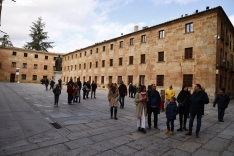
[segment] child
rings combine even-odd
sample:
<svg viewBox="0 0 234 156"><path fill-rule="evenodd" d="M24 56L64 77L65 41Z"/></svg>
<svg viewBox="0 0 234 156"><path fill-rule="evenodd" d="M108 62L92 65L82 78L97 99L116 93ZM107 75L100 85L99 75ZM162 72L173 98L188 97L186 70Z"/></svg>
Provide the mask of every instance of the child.
<svg viewBox="0 0 234 156"><path fill-rule="evenodd" d="M58 107L59 95L61 94L61 90L60 89L59 84L56 84L56 88L53 89L54 97L54 107Z"/></svg>
<svg viewBox="0 0 234 156"><path fill-rule="evenodd" d="M69 82L68 84L67 90L68 96L68 104L71 105L72 97L73 93L73 89L71 84Z"/></svg>
<svg viewBox="0 0 234 156"><path fill-rule="evenodd" d="M74 83L73 88L73 103L78 103L78 96L79 98L79 104L80 102L80 95L79 92L80 94L79 90L80 90L78 85L76 84L78 83Z"/></svg>
<svg viewBox="0 0 234 156"><path fill-rule="evenodd" d="M177 116L178 110L177 105L175 101L176 101L176 98L175 97L171 97L170 99L170 103L167 105L166 109L166 113L167 123L166 121L167 126L166 135L169 131L171 136L172 134L173 136L174 126L174 121L176 118L176 114ZM171 123L171 129L169 124L169 123Z"/></svg>

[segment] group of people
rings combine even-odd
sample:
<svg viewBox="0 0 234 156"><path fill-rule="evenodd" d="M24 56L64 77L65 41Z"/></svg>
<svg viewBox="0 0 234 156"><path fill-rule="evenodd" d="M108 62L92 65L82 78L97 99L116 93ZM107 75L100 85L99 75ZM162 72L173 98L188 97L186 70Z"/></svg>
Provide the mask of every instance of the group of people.
<svg viewBox="0 0 234 156"><path fill-rule="evenodd" d="M128 91L129 93L129 97L134 98L135 98L135 96L139 88L138 88L136 84L134 85L133 86L130 82Z"/></svg>

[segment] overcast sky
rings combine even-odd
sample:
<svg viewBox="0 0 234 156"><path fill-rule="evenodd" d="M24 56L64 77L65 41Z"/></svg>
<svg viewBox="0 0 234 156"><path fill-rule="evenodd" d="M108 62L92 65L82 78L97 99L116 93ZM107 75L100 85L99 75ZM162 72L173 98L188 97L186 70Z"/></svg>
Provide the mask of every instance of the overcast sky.
<svg viewBox="0 0 234 156"><path fill-rule="evenodd" d="M22 47L26 41L32 41L28 34L29 34L30 27L40 16L46 24L44 30L48 33L49 39L48 41L54 42L54 48L48 50L51 52L58 52L67 53L93 44L99 42L120 36L121 33L126 34L133 32L135 25L138 25L140 29L144 26L153 26L179 17L183 14L192 14L197 10L202 11L206 9L206 6L212 7L222 6L227 15L234 25L234 0L16 0L16 2L9 0L3 0L2 18L0 30L5 32L9 35L12 42L15 47ZM0 33L1 37L4 33Z"/></svg>

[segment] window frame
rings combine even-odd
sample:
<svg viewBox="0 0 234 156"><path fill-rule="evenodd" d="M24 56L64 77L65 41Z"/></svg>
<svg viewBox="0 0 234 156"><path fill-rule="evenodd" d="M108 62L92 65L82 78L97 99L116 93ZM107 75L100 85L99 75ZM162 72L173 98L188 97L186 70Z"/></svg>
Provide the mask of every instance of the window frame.
<svg viewBox="0 0 234 156"><path fill-rule="evenodd" d="M16 62L12 62L11 65L11 67L16 67Z"/></svg>
<svg viewBox="0 0 234 156"><path fill-rule="evenodd" d="M105 60L102 60L102 68L106 67L105 66Z"/></svg>
<svg viewBox="0 0 234 156"><path fill-rule="evenodd" d="M133 65L134 61L133 62L134 56L129 56L129 65Z"/></svg>
<svg viewBox="0 0 234 156"><path fill-rule="evenodd" d="M156 80L156 86L164 86L164 75L157 75Z"/></svg>
<svg viewBox="0 0 234 156"><path fill-rule="evenodd" d="M122 66L123 64L123 57L120 57L119 60L119 66Z"/></svg>
<svg viewBox="0 0 234 156"><path fill-rule="evenodd" d="M185 26L185 33L189 33L194 32L194 27L193 22L189 22L191 23L186 23Z"/></svg>
<svg viewBox="0 0 234 156"><path fill-rule="evenodd" d="M114 48L114 44L110 44L110 50L113 50Z"/></svg>
<svg viewBox="0 0 234 156"><path fill-rule="evenodd" d="M104 76L101 76L101 84L104 84L105 78Z"/></svg>
<svg viewBox="0 0 234 156"><path fill-rule="evenodd" d="M185 48L184 57L184 59L193 59L193 47L188 47L190 48Z"/></svg>
<svg viewBox="0 0 234 156"><path fill-rule="evenodd" d="M113 67L113 59L110 59L110 67Z"/></svg>
<svg viewBox="0 0 234 156"><path fill-rule="evenodd" d="M142 35L141 38L141 43L146 43L146 35Z"/></svg>
<svg viewBox="0 0 234 156"><path fill-rule="evenodd" d="M121 84L122 78L122 76L118 76L117 79L117 84Z"/></svg>
<svg viewBox="0 0 234 156"><path fill-rule="evenodd" d="M140 64L145 64L146 62L146 55L145 54L141 54L140 60Z"/></svg>
<svg viewBox="0 0 234 156"><path fill-rule="evenodd" d="M17 52L13 51L12 54L13 56L17 56Z"/></svg>
<svg viewBox="0 0 234 156"><path fill-rule="evenodd" d="M130 46L133 46L134 44L134 38L130 38Z"/></svg>
<svg viewBox="0 0 234 156"><path fill-rule="evenodd" d="M48 66L46 65L44 65L44 70L48 70Z"/></svg>
<svg viewBox="0 0 234 156"><path fill-rule="evenodd" d="M119 44L120 44L119 47L122 48L123 48L123 41L120 41Z"/></svg>
<svg viewBox="0 0 234 156"><path fill-rule="evenodd" d="M165 37L165 31L164 30L160 30L159 33L159 39L164 39Z"/></svg>
<svg viewBox="0 0 234 156"><path fill-rule="evenodd" d="M21 80L26 80L27 77L26 74L21 74Z"/></svg>
<svg viewBox="0 0 234 156"><path fill-rule="evenodd" d="M164 62L165 60L164 59L164 51L160 51L162 52L158 52L158 62ZM161 56L162 54L163 56Z"/></svg>
<svg viewBox="0 0 234 156"><path fill-rule="evenodd" d="M48 60L48 56L45 56L45 60Z"/></svg>
<svg viewBox="0 0 234 156"><path fill-rule="evenodd" d="M37 79L37 75L33 75L32 78L33 81L36 81Z"/></svg>
<svg viewBox="0 0 234 156"><path fill-rule="evenodd" d="M24 53L24 57L28 57L28 53Z"/></svg>
<svg viewBox="0 0 234 156"><path fill-rule="evenodd" d="M23 63L22 69L23 68L27 68L27 63Z"/></svg>
<svg viewBox="0 0 234 156"><path fill-rule="evenodd" d="M183 85L187 85L188 87L192 87L193 84L193 74L183 74ZM189 76L191 76L190 79L189 79ZM187 75L187 78L186 78ZM189 79L189 80L188 79Z"/></svg>

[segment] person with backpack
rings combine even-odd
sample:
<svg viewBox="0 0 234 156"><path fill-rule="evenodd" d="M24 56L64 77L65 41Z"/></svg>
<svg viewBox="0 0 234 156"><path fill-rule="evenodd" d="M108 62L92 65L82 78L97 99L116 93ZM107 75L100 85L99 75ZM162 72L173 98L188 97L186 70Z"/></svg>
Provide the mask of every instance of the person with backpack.
<svg viewBox="0 0 234 156"><path fill-rule="evenodd" d="M50 89L49 90L53 89L51 90L55 89L54 88L55 81L54 83L53 78L50 82Z"/></svg>
<svg viewBox="0 0 234 156"><path fill-rule="evenodd" d="M59 85L58 83L54 89L53 88L54 98L54 107L58 107L58 103L60 94L61 94L61 90Z"/></svg>

